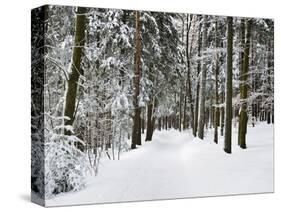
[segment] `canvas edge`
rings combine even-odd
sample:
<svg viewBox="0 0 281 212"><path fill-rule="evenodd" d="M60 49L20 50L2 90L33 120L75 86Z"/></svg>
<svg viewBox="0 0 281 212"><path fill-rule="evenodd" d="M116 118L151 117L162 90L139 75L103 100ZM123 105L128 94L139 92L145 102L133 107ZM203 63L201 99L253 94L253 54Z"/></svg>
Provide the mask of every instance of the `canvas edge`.
<svg viewBox="0 0 281 212"><path fill-rule="evenodd" d="M44 133L44 101L45 59L44 60L45 52L45 11L48 6L45 5L38 7L31 10L31 202L38 204L45 207L45 147L44 142L45 138Z"/></svg>

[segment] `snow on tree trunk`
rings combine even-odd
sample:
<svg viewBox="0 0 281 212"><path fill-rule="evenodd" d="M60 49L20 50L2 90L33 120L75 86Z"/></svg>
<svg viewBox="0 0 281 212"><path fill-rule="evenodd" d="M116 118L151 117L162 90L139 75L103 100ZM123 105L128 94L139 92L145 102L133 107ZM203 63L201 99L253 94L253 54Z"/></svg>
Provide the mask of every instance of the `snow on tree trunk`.
<svg viewBox="0 0 281 212"><path fill-rule="evenodd" d="M67 81L67 86L65 98L64 116L68 117L69 118L65 120L65 126L72 125L75 117L74 118L75 112L75 106L77 93L77 89L79 77L82 72L81 65L82 52L85 41L85 37L86 19L85 15L82 15L86 12L86 8L80 7L78 7L77 12L75 26L75 31L74 46L72 54L72 58L70 66L70 70L69 77ZM66 130L65 129L65 134L70 135L71 133L70 131Z"/></svg>

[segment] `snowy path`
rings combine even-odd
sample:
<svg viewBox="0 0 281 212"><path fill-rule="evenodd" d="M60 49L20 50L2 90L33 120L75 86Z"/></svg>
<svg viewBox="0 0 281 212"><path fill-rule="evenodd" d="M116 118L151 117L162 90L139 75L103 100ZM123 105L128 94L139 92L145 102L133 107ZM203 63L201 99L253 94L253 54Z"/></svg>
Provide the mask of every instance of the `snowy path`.
<svg viewBox="0 0 281 212"><path fill-rule="evenodd" d="M269 192L273 192L273 127L269 125L261 124L254 128L250 128L248 133L249 139L248 144L249 148L244 150L236 148L237 134L237 130L234 128L233 143L233 155L226 155L222 150L222 136L219 145L212 143L212 132L208 133L204 141L192 138L191 132L187 131L181 133L175 130L156 132L152 142L144 142L143 146L135 150L125 153L121 156L121 160L109 160L105 161L100 168L99 176L90 178L87 187L83 190L78 192L59 195L53 199L47 201L47 206L58 205L97 203L159 199L179 198L201 196L209 196L227 194Z"/></svg>

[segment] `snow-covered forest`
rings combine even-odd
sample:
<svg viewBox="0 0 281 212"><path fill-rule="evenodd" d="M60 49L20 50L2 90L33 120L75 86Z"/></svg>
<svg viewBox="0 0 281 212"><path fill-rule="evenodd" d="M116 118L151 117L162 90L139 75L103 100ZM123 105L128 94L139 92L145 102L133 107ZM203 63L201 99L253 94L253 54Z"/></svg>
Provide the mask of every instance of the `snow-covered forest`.
<svg viewBox="0 0 281 212"><path fill-rule="evenodd" d="M39 198L48 200L51 205L125 201L248 193L269 192L273 191L273 134L274 112L274 21L269 19L186 14L61 6L45 6L32 10L32 192Z"/></svg>

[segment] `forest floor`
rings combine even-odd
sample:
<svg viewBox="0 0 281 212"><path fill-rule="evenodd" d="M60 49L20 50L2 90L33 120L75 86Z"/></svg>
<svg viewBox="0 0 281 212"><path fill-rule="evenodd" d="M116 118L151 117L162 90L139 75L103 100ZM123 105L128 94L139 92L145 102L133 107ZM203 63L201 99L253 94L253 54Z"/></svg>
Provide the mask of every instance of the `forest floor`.
<svg viewBox="0 0 281 212"><path fill-rule="evenodd" d="M237 147L237 128L233 128L232 147L232 154L226 154L223 150L223 137L220 136L218 144L213 143L213 130L206 131L206 138L202 140L193 137L190 130L180 132L175 130L161 131L155 131L152 142L143 142L142 146L134 150L122 154L120 160L105 160L101 165L98 176L89 178L86 188L77 192L70 192L66 194L61 194L52 199L46 201L46 206L70 205L95 203L118 202L163 199L192 197L239 194L273 192L273 125L262 123L257 123L256 127L248 126L247 143L248 148L244 150Z"/></svg>

